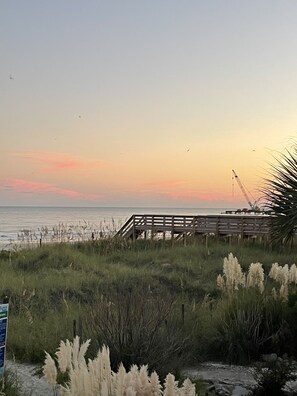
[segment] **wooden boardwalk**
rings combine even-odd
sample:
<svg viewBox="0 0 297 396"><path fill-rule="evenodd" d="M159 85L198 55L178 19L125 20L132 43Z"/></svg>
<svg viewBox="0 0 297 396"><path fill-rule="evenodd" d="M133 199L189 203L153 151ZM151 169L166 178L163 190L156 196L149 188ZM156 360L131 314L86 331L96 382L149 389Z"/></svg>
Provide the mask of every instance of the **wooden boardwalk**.
<svg viewBox="0 0 297 396"><path fill-rule="evenodd" d="M251 237L264 236L269 237L270 229L271 217L266 215L174 215L161 215L145 214L141 215L132 215L116 234L117 237L130 238L134 240L140 237L154 239L160 232L163 238L177 238L181 236L188 236L213 234L217 236L230 236L237 235L243 237Z"/></svg>

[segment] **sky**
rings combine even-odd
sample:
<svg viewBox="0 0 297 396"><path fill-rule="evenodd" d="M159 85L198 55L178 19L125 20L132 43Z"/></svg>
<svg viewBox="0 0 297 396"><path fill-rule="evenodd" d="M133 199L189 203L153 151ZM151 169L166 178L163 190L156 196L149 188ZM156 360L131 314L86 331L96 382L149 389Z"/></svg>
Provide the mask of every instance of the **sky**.
<svg viewBox="0 0 297 396"><path fill-rule="evenodd" d="M260 197L260 188L274 158L297 141L297 1L287 0L149 0L38 0L1 0L0 5L0 205L78 206L235 207L247 207L247 203L232 173L233 168L253 201Z"/></svg>

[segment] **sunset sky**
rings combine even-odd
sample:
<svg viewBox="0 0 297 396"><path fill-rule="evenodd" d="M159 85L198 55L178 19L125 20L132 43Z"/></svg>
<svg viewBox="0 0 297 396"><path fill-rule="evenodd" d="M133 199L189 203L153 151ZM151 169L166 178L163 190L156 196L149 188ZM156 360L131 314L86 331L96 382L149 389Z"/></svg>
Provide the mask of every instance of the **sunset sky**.
<svg viewBox="0 0 297 396"><path fill-rule="evenodd" d="M232 175L234 169L255 200L259 195L258 190L274 156L297 141L297 1L287 0L116 0L39 0L3 0L0 4L0 112L1 131L0 152L0 205L89 206L226 207L248 206Z"/></svg>

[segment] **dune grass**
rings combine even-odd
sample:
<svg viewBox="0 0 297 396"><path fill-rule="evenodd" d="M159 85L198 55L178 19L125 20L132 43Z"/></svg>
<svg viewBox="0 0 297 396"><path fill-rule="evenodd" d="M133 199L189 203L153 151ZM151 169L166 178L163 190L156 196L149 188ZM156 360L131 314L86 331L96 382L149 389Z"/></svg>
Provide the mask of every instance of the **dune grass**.
<svg viewBox="0 0 297 396"><path fill-rule="evenodd" d="M216 285L216 277L222 270L223 259L232 251L246 271L251 262L260 261L267 269L274 262L294 264L296 251L281 252L271 251L269 247L259 243L243 242L235 245L210 239L207 246L203 243L189 243L186 247L181 243L175 243L173 247L169 241L141 241L131 242L107 239L99 241L71 244L64 243L47 245L32 249L25 249L10 254L0 252L0 295L7 295L10 300L10 308L8 342L8 352L18 359L33 362L41 362L44 357L43 350L53 353L60 340L73 337L73 320L82 322L82 338L94 337L94 323L99 320L101 324L105 319L95 312L98 307L107 315L114 315L114 322L109 322L112 332L124 313L119 305L126 306L128 296L145 306L142 296L156 304L156 300L172 301L168 317L158 316L154 320L160 319L156 336L160 348L167 343L161 341L173 336L173 332L169 328L178 330L178 338L171 338L177 347L169 358L173 361L189 363L198 361L213 355L215 340L222 339L221 345L227 344L226 335L218 323L222 320L222 314L227 308L220 305L220 293ZM96 347L107 340L103 325L97 330ZM138 319L130 309L127 325L131 330ZM138 334L139 346L142 351L148 340ZM150 363L145 356L140 356L138 362ZM224 351L217 350L217 358L224 358ZM147 314L154 317L151 304ZM139 333L150 335L139 326ZM119 309L105 308L107 303ZM147 323L145 316L142 316L142 324ZM125 350L125 355L129 355L129 350ZM121 344L122 349L127 347Z"/></svg>

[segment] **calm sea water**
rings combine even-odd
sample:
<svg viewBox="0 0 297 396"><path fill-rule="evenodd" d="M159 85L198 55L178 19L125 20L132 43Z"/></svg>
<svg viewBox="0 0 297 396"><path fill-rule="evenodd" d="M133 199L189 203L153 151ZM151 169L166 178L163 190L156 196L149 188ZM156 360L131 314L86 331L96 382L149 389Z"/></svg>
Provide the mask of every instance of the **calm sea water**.
<svg viewBox="0 0 297 396"><path fill-rule="evenodd" d="M129 217L134 214L176 214L185 215L208 214L217 214L223 212L224 208L152 208L146 207L144 208L122 207L18 207L0 207L0 250L11 248L16 244L37 243L41 237L44 241L57 240L90 239L92 231L96 237L103 233L113 233L120 228Z"/></svg>

